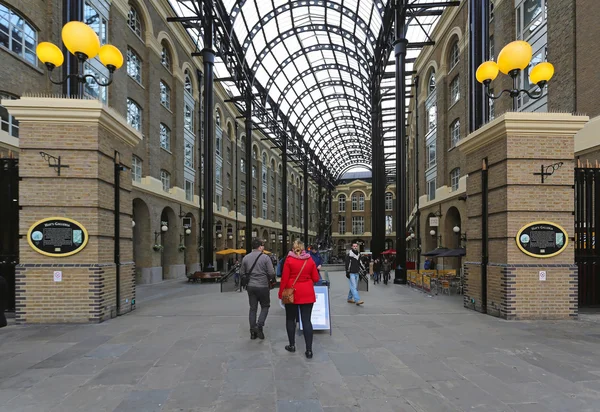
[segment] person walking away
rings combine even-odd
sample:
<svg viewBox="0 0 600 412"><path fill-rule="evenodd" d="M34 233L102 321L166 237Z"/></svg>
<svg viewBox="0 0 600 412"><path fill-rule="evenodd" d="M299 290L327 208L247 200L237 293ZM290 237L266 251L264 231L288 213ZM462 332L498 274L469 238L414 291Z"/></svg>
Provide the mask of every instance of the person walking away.
<svg viewBox="0 0 600 412"><path fill-rule="evenodd" d="M365 302L361 300L357 289L358 285L359 278L360 262L360 256L358 250L358 244L353 242L351 250L348 253L346 257L345 267L346 269L346 276L349 280L349 284L350 288L348 296L348 303L354 303L357 305L361 305Z"/></svg>
<svg viewBox="0 0 600 412"><path fill-rule="evenodd" d="M285 262L279 292L279 299L283 298L282 294L284 289L289 288L294 289L293 302L295 303L285 304L286 320L286 327L289 343L285 348L288 352L295 352L295 341L296 319L299 310L302 323L306 348L305 355L310 360L313 356L312 348L313 334L313 330L311 320L311 316L313 305L316 300L316 296L314 290L314 284L319 281L319 276L317 268L309 253L304 250L304 243L299 240L295 240L292 250L289 252Z"/></svg>
<svg viewBox="0 0 600 412"><path fill-rule="evenodd" d="M380 275L381 269L381 262L379 258L378 258L374 260L373 265L373 278L374 284L380 283L379 282Z"/></svg>
<svg viewBox="0 0 600 412"><path fill-rule="evenodd" d="M389 278L391 269L391 264L389 260L389 259L386 258L383 263L382 267L383 271L383 280L385 285L389 284L388 283Z"/></svg>
<svg viewBox="0 0 600 412"><path fill-rule="evenodd" d="M265 324L270 305L270 292L271 284L275 284L275 272L270 258L263 253L264 249L264 242L259 239L252 239L252 252L244 257L240 269L240 275L242 280L247 276L248 282L246 289L248 294L250 310L249 308L250 339L254 339L258 338L265 339L263 328ZM261 307L260 315L257 322L257 312L259 302Z"/></svg>

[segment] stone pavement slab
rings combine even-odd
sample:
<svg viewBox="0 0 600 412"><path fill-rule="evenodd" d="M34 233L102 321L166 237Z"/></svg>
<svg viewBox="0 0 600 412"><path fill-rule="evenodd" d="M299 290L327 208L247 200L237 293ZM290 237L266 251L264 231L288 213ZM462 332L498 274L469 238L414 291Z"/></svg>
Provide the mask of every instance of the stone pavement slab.
<svg viewBox="0 0 600 412"><path fill-rule="evenodd" d="M297 353L291 354L283 349L287 342L284 312L272 293L272 305L265 329L266 339L249 340L246 293L220 293L217 285L188 284L177 280L138 288L136 311L98 325L9 326L0 332L0 412L142 411L251 412L266 411L347 412L372 411L445 412L539 412L600 411L600 318L589 314L576 321L509 322L463 309L461 296L429 296L402 285L371 285L370 292L363 292L364 306L346 304L347 282L343 273L330 273L332 332L315 331L313 360L305 359L303 335L296 335Z"/></svg>

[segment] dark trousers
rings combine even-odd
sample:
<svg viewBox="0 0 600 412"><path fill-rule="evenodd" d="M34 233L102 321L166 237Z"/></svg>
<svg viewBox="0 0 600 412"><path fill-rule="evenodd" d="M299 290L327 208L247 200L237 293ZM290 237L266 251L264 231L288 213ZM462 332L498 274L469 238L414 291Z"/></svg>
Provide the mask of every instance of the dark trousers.
<svg viewBox="0 0 600 412"><path fill-rule="evenodd" d="M295 332L298 309L300 310L300 316L302 321L303 331L306 346L306 350L312 350L313 334L313 329L311 321L311 315L313 306L313 303L308 304L285 304L286 318L286 328L290 345L295 346Z"/></svg>
<svg viewBox="0 0 600 412"><path fill-rule="evenodd" d="M262 328L264 325L269 311L270 303L270 289L267 287L261 287L249 286L246 288L248 294L250 307L249 314L249 323L251 329ZM259 303L260 303L261 309L257 322L257 312Z"/></svg>

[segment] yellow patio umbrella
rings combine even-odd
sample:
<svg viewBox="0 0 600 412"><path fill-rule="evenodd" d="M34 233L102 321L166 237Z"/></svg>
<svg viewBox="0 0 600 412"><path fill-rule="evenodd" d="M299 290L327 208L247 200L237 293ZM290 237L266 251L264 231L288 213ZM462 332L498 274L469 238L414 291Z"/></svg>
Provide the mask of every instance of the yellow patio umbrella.
<svg viewBox="0 0 600 412"><path fill-rule="evenodd" d="M267 250L263 250L263 253L269 255L272 253L273 252L271 252Z"/></svg>
<svg viewBox="0 0 600 412"><path fill-rule="evenodd" d="M226 249L216 252L216 255L227 255L236 253L236 250L228 248L229 249Z"/></svg>
<svg viewBox="0 0 600 412"><path fill-rule="evenodd" d="M234 253L244 255L246 254L246 249L238 249L234 250Z"/></svg>

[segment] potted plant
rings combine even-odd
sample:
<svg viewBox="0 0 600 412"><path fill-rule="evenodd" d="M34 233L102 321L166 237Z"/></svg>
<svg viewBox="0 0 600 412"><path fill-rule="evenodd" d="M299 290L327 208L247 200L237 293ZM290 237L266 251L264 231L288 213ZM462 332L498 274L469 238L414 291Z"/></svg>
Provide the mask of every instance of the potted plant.
<svg viewBox="0 0 600 412"><path fill-rule="evenodd" d="M153 250L157 252L161 252L164 248L163 245L159 244L155 244L154 246L153 244Z"/></svg>

